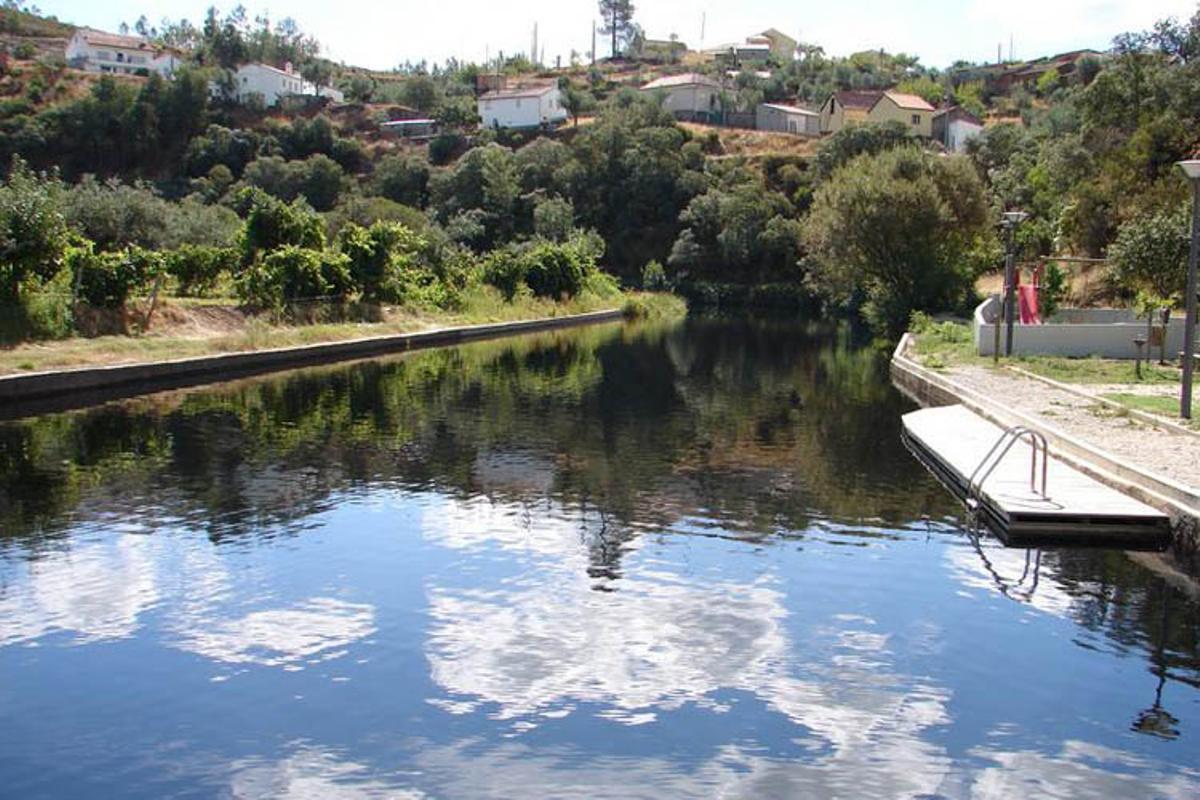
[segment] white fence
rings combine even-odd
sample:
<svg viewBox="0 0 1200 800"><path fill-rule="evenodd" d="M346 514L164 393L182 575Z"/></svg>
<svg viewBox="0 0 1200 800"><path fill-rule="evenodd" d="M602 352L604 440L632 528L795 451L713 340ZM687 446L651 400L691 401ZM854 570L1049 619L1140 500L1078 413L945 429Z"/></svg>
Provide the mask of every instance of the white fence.
<svg viewBox="0 0 1200 800"><path fill-rule="evenodd" d="M1018 322L1014 325L1013 355L1047 355L1071 357L1085 357L1094 356L1118 359L1133 359L1138 357L1134 337L1147 337L1147 321L1143 318L1139 320L1132 311L1120 309L1063 309L1043 325L1023 325ZM973 326L977 354L987 356L994 355L995 321L999 316L1000 306L998 298L990 297L975 309ZM1176 313L1170 321L1166 333L1166 353L1168 359L1174 359L1183 348L1183 315ZM1152 349L1154 358L1158 357L1159 348L1146 346L1142 351L1145 358ZM1005 331L1001 321L1000 346L1003 352Z"/></svg>

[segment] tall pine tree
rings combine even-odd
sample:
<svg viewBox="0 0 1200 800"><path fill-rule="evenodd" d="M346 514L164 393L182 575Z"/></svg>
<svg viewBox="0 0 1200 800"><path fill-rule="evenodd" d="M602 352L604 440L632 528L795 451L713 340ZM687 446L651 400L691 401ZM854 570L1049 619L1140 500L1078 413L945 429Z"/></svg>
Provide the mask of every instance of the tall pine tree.
<svg viewBox="0 0 1200 800"><path fill-rule="evenodd" d="M599 0L599 9L604 22L600 29L601 33L611 35L611 54L614 58L618 53L618 41L627 39L632 28L632 21L635 8L630 0Z"/></svg>

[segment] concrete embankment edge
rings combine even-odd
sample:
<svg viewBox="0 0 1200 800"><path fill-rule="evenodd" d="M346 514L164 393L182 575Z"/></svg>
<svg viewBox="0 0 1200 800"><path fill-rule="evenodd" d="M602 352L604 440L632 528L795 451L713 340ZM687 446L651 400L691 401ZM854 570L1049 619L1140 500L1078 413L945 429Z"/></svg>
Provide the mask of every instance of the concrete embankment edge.
<svg viewBox="0 0 1200 800"><path fill-rule="evenodd" d="M890 365L891 380L905 394L922 406L935 406L959 403L1002 427L1020 424L1040 432L1048 441L1052 455L1099 481L1171 516L1177 553L1190 561L1200 553L1200 495L1193 489L1164 477L1118 461L1116 457L1057 428L1000 404L956 381L922 366L909 356L914 338L906 332L894 351Z"/></svg>
<svg viewBox="0 0 1200 800"><path fill-rule="evenodd" d="M590 313L517 321L464 326L275 349L230 353L166 361L49 371L0 377L0 415L11 417L18 407L31 403L53 403L58 399L68 406L78 406L80 397L126 396L180 386L219 381L300 366L348 360L414 349L618 320L624 315L620 308Z"/></svg>

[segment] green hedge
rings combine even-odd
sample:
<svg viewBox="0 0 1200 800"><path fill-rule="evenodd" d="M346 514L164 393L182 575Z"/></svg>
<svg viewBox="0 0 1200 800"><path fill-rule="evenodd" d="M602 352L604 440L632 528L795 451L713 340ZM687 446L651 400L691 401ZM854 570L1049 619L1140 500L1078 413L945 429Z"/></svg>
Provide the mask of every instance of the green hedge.
<svg viewBox="0 0 1200 800"><path fill-rule="evenodd" d="M66 257L66 264L78 289L78 296L81 301L93 306L103 308L122 308L131 294L137 290L146 288L149 284L163 269L163 256L159 253L134 247L114 252L95 252L90 245L68 249Z"/></svg>

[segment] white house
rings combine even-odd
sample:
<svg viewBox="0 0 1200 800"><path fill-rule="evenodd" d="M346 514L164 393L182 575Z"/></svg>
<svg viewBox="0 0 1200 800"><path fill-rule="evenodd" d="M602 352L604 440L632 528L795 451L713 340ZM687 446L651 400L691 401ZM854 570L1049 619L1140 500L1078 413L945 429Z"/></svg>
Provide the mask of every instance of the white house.
<svg viewBox="0 0 1200 800"><path fill-rule="evenodd" d="M482 94L477 101L477 110L484 127L495 128L533 128L563 123L569 115L563 105L560 90L556 84L495 89Z"/></svg>
<svg viewBox="0 0 1200 800"><path fill-rule="evenodd" d="M706 75L695 73L685 73L678 75L666 76L650 82L641 87L640 91L660 97L663 108L681 119L694 120L711 120L720 114L719 96L722 90L721 84Z"/></svg>
<svg viewBox="0 0 1200 800"><path fill-rule="evenodd" d="M757 105L755 125L756 130L782 132L800 135L819 136L821 132L821 117L818 112L795 106L767 103Z"/></svg>
<svg viewBox="0 0 1200 800"><path fill-rule="evenodd" d="M984 129L983 122L960 106L955 106L937 111L933 118L933 138L942 143L949 152L961 152L965 150L967 141L980 135Z"/></svg>
<svg viewBox="0 0 1200 800"><path fill-rule="evenodd" d="M294 96L315 96L326 97L336 102L344 102L343 93L330 87L323 87L319 90L311 83L304 80L289 64L283 69L260 63L249 63L239 67L233 76L234 86L233 98L240 103L245 103L256 97L261 99L263 105L268 107L277 105L283 98ZM210 87L215 94L220 91L219 85L215 83Z"/></svg>
<svg viewBox="0 0 1200 800"><path fill-rule="evenodd" d="M142 37L114 34L87 28L79 28L65 47L65 60L69 66L91 72L135 75L156 72L165 77L171 77L180 63L179 53L159 47Z"/></svg>

